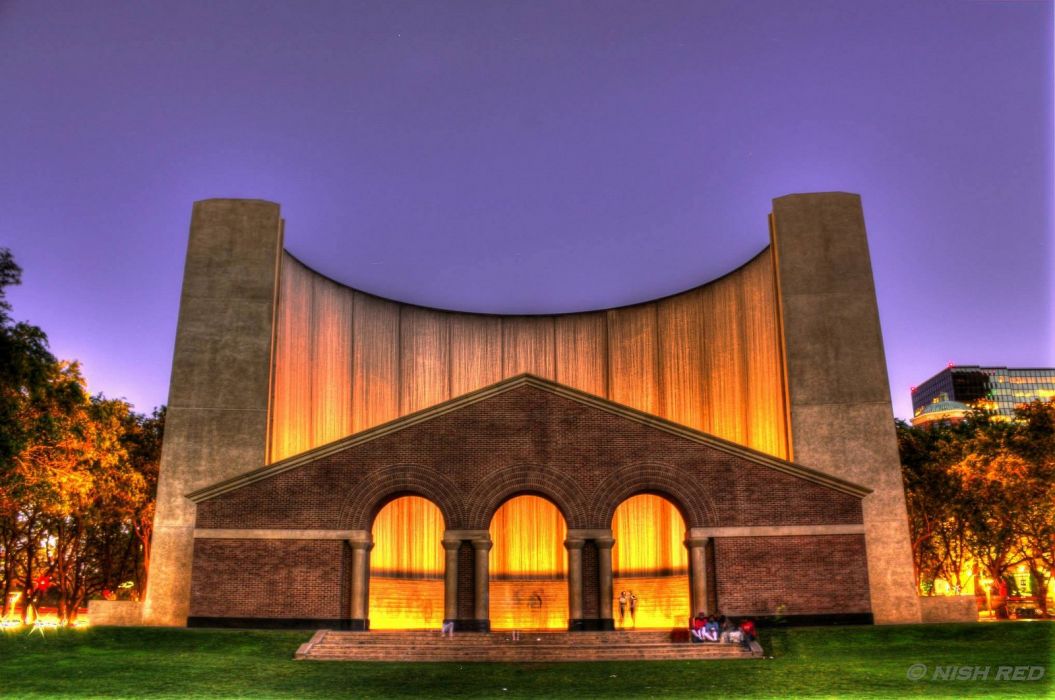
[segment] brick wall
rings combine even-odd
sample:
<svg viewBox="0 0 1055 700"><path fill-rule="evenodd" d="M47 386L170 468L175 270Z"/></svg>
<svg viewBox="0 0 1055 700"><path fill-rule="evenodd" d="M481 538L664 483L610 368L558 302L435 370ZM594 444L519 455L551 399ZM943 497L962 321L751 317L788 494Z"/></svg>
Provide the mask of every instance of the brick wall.
<svg viewBox="0 0 1055 700"><path fill-rule="evenodd" d="M487 529L493 512L512 495L531 491L548 497L560 508L571 528L607 528L618 504L635 493L654 492L663 495L680 507L688 526L747 526L862 523L861 499L532 386L522 386L490 398L207 500L198 505L197 526L211 528L369 529L375 511L395 494L417 493L435 501L444 516L447 529Z"/></svg>
<svg viewBox="0 0 1055 700"><path fill-rule="evenodd" d="M864 535L832 535L826 536L743 537L715 539L715 571L719 610L730 615L773 615L783 604L785 613L791 615L865 613L870 611Z"/></svg>
<svg viewBox="0 0 1055 700"><path fill-rule="evenodd" d="M195 617L235 617L336 619L342 617L341 592L350 586L341 575L347 547L342 541L297 540L197 539L194 546L190 616Z"/></svg>
<svg viewBox="0 0 1055 700"><path fill-rule="evenodd" d="M548 497L562 510L569 528L609 528L614 510L625 499L640 492L660 493L680 508L688 527L861 524L860 498L534 386L524 385L206 500L198 504L198 528L329 529L369 529L374 515L391 497L412 493L428 497L440 507L447 529L487 530L493 513L508 498L527 491ZM275 542L244 540L197 540L191 615L243 617L340 617L348 608L348 562L340 542ZM721 609L755 614L774 612L779 603L801 613L868 611L868 597L863 542L861 536L718 539L715 551L716 588ZM465 543L459 552L458 617L473 618L473 549ZM596 549L584 549L584 617L595 617L598 609Z"/></svg>
<svg viewBox="0 0 1055 700"><path fill-rule="evenodd" d="M599 606L599 556L597 548L594 542L590 541L584 544L582 558L583 604L583 618L595 619L600 617Z"/></svg>
<svg viewBox="0 0 1055 700"><path fill-rule="evenodd" d="M465 620L474 619L474 579L474 561L475 553L473 548L469 542L463 542L458 551L458 593L457 597L458 619Z"/></svg>

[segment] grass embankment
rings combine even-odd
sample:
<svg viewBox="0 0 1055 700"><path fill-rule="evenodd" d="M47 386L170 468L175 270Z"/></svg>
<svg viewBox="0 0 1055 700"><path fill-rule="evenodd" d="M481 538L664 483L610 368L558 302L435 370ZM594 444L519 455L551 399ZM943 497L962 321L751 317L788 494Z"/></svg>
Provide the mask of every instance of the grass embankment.
<svg viewBox="0 0 1055 700"><path fill-rule="evenodd" d="M1052 638L1055 628L1051 623L806 628L762 630L762 643L773 660L680 662L614 662L579 664L442 664L293 662L293 651L311 635L303 632L106 628L27 635L24 631L0 635L0 698L373 698L384 697L610 698L789 697L1045 697L1053 694ZM989 680L931 680L935 666L991 667ZM998 666L1042 666L1045 674L1042 680L996 681ZM906 677L914 663L927 666L925 680L913 681Z"/></svg>

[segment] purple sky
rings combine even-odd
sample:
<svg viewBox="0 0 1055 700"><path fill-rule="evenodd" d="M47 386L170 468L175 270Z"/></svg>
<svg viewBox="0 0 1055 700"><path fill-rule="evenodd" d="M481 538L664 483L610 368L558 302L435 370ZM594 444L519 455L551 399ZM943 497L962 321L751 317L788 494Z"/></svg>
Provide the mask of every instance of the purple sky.
<svg viewBox="0 0 1055 700"><path fill-rule="evenodd" d="M882 1L664 2L304 2L48 2L0 1L0 246L9 246L25 270L23 286L11 294L16 317L44 327L58 356L82 360L92 391L129 398L142 411L166 401L190 204L208 197L255 197L282 203L290 251L323 273L378 295L440 307L499 312L547 312L589 309L646 300L700 284L742 263L767 244L770 199L791 192L846 190L863 195L896 414L910 416L909 389L949 363L1053 367L1053 2Z"/></svg>

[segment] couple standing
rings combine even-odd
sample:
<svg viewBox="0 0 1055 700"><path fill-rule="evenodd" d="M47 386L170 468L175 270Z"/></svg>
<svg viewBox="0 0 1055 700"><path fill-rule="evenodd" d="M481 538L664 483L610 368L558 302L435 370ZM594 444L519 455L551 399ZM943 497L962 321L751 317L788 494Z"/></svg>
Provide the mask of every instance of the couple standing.
<svg viewBox="0 0 1055 700"><path fill-rule="evenodd" d="M636 629L636 614L638 602L638 598L633 591L621 591L618 601L619 607L620 625L625 627L625 618L628 607L632 623Z"/></svg>

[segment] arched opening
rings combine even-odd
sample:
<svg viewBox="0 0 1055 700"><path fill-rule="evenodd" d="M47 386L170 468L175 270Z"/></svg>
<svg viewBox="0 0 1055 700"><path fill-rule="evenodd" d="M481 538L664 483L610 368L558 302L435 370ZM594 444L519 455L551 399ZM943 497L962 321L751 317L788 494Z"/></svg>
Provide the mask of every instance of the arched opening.
<svg viewBox="0 0 1055 700"><path fill-rule="evenodd" d="M490 555L490 620L492 629L567 629L568 615L567 556L564 544L567 534L565 519L554 504L540 496L524 495L510 499L499 508L491 522L490 535L493 545Z"/></svg>
<svg viewBox="0 0 1055 700"><path fill-rule="evenodd" d="M613 613L617 627L656 628L682 627L687 624L691 606L687 551L684 544L686 530L683 517L671 502L658 495L640 494L627 499L616 510L612 523L612 530L615 541L612 552L613 580ZM631 614L631 596L636 597L636 610ZM626 602L621 604L621 594L626 591Z"/></svg>
<svg viewBox="0 0 1055 700"><path fill-rule="evenodd" d="M374 520L372 531L374 546L370 556L370 574L368 590L368 611L371 629L412 629L439 628L443 621L444 607L444 551L441 542L444 530L443 517L438 507L427 499L416 496L404 496L391 501L380 510Z"/></svg>

